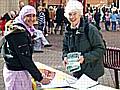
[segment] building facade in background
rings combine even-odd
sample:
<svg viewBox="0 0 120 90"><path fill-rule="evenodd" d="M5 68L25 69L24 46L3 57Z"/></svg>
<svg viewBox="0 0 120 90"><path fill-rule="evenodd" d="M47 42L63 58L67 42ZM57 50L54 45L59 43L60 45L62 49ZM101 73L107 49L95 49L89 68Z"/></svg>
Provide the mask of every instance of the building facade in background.
<svg viewBox="0 0 120 90"><path fill-rule="evenodd" d="M19 1L21 0L0 0L0 16L2 16L6 13L12 10L14 11L19 10ZM25 4L28 4L28 0L23 0Z"/></svg>
<svg viewBox="0 0 120 90"><path fill-rule="evenodd" d="M11 10L19 9L18 8L18 1L16 0L0 0L0 15L4 15L3 14L10 11Z"/></svg>
<svg viewBox="0 0 120 90"><path fill-rule="evenodd" d="M68 0L0 0L0 15L4 15L3 14L12 10L19 10L19 6L18 8L19 4L19 1L23 1L25 4L29 4L35 6L37 9L37 6L42 5L46 6L47 7L51 5L54 6L55 5L56 6L61 4L65 5L67 1L70 1ZM85 1L86 2L85 5L86 7L88 3L89 5L94 6L102 6L103 4L106 5L111 5L113 2L114 6L119 7L120 5L120 1L118 0L77 0L80 1Z"/></svg>

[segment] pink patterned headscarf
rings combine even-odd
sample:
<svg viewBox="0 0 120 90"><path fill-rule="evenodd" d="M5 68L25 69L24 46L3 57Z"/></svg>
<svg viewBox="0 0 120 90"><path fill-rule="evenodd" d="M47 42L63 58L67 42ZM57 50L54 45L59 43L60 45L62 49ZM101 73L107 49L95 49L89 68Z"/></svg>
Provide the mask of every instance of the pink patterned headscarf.
<svg viewBox="0 0 120 90"><path fill-rule="evenodd" d="M29 5L27 5L23 7L20 12L18 16L15 18L14 23L20 23L24 25L30 33L32 32L30 31L35 29L34 26L30 27L27 26L24 21L24 17L29 14L35 14L36 16L36 11L34 7Z"/></svg>

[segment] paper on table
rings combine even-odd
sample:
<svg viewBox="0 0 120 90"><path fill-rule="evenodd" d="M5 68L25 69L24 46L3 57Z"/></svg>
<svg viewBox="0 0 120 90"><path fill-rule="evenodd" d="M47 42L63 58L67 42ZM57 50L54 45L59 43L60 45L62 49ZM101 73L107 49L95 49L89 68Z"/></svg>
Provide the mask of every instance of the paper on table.
<svg viewBox="0 0 120 90"><path fill-rule="evenodd" d="M95 81L88 77L88 76L84 74L80 77L81 78L77 80L75 84L72 84L72 87L78 88L84 90L82 89L86 89L90 87L98 84L99 83Z"/></svg>
<svg viewBox="0 0 120 90"><path fill-rule="evenodd" d="M54 69L45 65L38 62L35 62L35 64L38 68L43 69L48 69L48 70L56 72L55 76L52 80L50 84L45 85L41 85L41 87L37 86L37 88L38 90L43 88L44 89L54 89L52 88L56 89L56 87L59 87L59 90L61 86L62 87L70 86L70 83L69 85L68 81L72 83L75 83L77 79L67 74L60 71ZM71 87L69 90L72 89ZM65 88L64 87L64 89L65 89Z"/></svg>
<svg viewBox="0 0 120 90"><path fill-rule="evenodd" d="M57 78L57 76L52 80L50 84L46 85L42 85L41 88L53 88L60 87L69 86L80 89L85 90L92 86L96 85L99 83L95 81L88 77L88 76L84 74L80 77L81 78L76 81L76 82L73 80L71 79L70 81L70 78ZM71 84L71 82L74 82L74 84Z"/></svg>
<svg viewBox="0 0 120 90"><path fill-rule="evenodd" d="M100 85L96 85L98 86L87 89L89 90L119 90L111 87Z"/></svg>
<svg viewBox="0 0 120 90"><path fill-rule="evenodd" d="M69 89L70 90L77 89L73 87L72 88L71 83L75 83L77 80L77 79L71 76L66 76L61 74L57 74L59 75L56 75L54 79L52 80L50 84L46 85L41 85L41 88L47 89L47 88L51 89L49 88L64 88L64 90L66 90L66 88L70 88ZM68 89L67 89L67 90L68 90Z"/></svg>
<svg viewBox="0 0 120 90"><path fill-rule="evenodd" d="M50 84L46 85L43 85L40 87L45 88L52 88L57 87L70 86L69 83L67 83L65 79L61 78L58 78L56 79L57 74L53 80L52 80Z"/></svg>

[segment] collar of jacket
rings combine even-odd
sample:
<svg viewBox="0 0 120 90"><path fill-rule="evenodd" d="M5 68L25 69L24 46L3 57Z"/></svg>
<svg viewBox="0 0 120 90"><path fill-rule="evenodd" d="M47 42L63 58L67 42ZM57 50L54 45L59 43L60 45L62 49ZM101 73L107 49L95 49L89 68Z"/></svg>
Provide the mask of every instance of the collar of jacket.
<svg viewBox="0 0 120 90"><path fill-rule="evenodd" d="M24 32L25 30L26 29L16 24L15 25L12 23L11 23L6 27L5 31L5 35L3 36L7 36L8 34L15 33Z"/></svg>
<svg viewBox="0 0 120 90"><path fill-rule="evenodd" d="M76 34L81 34L79 33L84 32L85 24L85 22L83 18L81 18L80 21L79 27L74 29L76 30ZM71 30L71 25L69 24L66 29L68 33L69 32L72 32L73 30L72 28Z"/></svg>
<svg viewBox="0 0 120 90"><path fill-rule="evenodd" d="M14 26L11 22L9 25L10 26L6 26L4 34L5 35L1 37L0 42L0 47L2 47L2 45L3 45L5 41L5 37L10 34L13 33L24 32L26 30L24 28L17 25Z"/></svg>

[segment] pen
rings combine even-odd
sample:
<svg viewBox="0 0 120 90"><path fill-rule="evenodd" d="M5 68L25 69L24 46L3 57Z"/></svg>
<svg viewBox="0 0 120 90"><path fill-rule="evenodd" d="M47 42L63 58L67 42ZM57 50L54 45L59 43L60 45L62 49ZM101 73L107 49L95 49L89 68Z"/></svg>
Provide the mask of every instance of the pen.
<svg viewBox="0 0 120 90"><path fill-rule="evenodd" d="M97 84L87 87L87 89L90 88L94 87L100 84L98 82Z"/></svg>
<svg viewBox="0 0 120 90"><path fill-rule="evenodd" d="M53 87L56 88L71 88L77 90L79 89L71 86L63 86L61 87Z"/></svg>

